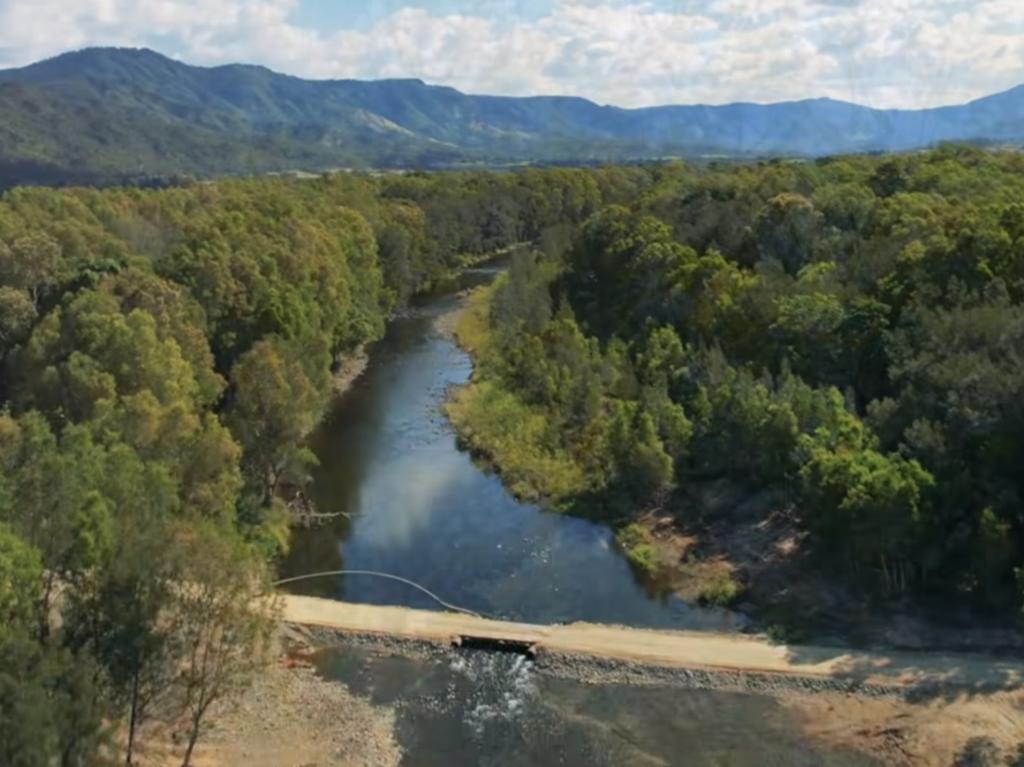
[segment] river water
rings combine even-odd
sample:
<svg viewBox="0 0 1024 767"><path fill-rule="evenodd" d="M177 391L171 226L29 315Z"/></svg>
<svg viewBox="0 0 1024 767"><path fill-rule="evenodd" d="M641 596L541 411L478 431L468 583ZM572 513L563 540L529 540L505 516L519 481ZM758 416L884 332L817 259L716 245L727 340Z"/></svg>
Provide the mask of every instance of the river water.
<svg viewBox="0 0 1024 767"><path fill-rule="evenodd" d="M654 627L735 630L742 618L725 610L702 609L654 591L636 576L606 527L515 501L497 478L463 452L440 408L450 387L466 383L471 373L471 360L437 326L438 319L458 306L453 292L426 298L391 324L385 338L371 349L368 369L336 403L310 442L319 460L311 493L318 510L343 514L330 525L296 532L281 577L328 570L377 570L413 580L449 602L493 616L543 623L583 620ZM429 659L369 652L359 646L328 650L320 659L320 671L380 705L394 706L403 767L463 765L631 765L756 766L769 765L867 767L876 763L860 755L808 743L795 716L769 696L660 687L580 683L539 673L525 657L477 651L454 651ZM366 576L323 577L289 585L296 592L350 601L439 609L429 597L403 584ZM480 269L463 274L461 287L493 279L495 270Z"/></svg>
<svg viewBox="0 0 1024 767"><path fill-rule="evenodd" d="M799 716L768 695L689 689L663 684L589 684L548 674L522 656L480 651L461 651L429 659L373 653L356 646L328 652L320 658L320 670L328 677L344 681L352 692L395 711L395 734L403 753L401 767L823 767L882 767L881 763L863 754L807 739Z"/></svg>
<svg viewBox="0 0 1024 767"><path fill-rule="evenodd" d="M580 620L643 626L725 630L737 627L738 616L721 609L701 609L657 592L634 573L607 527L516 501L496 477L458 447L455 433L441 411L448 389L468 382L472 367L470 357L436 326L439 317L457 308L457 297L451 292L422 299L408 314L393 321L385 338L371 349L368 369L338 401L310 441L320 462L312 486L312 499L320 512L341 513L334 524L296 532L281 577L341 569L380 571L408 578L454 604L491 616L545 623ZM358 602L438 609L439 604L407 585L364 575L313 579L288 586L296 592ZM466 271L460 288L494 278L495 268Z"/></svg>

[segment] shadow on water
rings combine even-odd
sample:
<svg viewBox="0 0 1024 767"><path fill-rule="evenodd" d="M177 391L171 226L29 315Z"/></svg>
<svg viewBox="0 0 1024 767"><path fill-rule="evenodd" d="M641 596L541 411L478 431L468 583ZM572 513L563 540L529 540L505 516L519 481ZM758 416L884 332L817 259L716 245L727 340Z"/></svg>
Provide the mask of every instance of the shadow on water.
<svg viewBox="0 0 1024 767"><path fill-rule="evenodd" d="M450 765L515 766L609 766L686 765L690 767L876 767L880 763L857 753L808 742L797 717L771 698L748 693L719 692L654 685L635 687L616 684L593 685L549 676L521 656L465 651L444 654L428 660L374 654L358 647L325 652L319 659L321 674L345 682L352 691L378 705L394 706L397 715L396 728L406 767L446 767Z"/></svg>
<svg viewBox="0 0 1024 767"><path fill-rule="evenodd" d="M450 388L468 382L472 360L437 328L437 320L458 305L452 293L423 299L391 324L385 338L372 349L368 369L337 402L310 442L320 461L310 493L319 511L345 513L330 526L296 532L281 577L326 570L351 569L383 571L414 580L450 602L488 615L546 623L583 620L657 627L735 629L740 617L726 611L692 607L675 598L647 592L617 548L608 527L576 517L551 513L512 498L496 475L479 466L457 446L456 436L440 409ZM434 609L436 604L405 586L363 575L315 580L293 584L298 592L353 601ZM490 281L498 269L469 269L462 285Z"/></svg>

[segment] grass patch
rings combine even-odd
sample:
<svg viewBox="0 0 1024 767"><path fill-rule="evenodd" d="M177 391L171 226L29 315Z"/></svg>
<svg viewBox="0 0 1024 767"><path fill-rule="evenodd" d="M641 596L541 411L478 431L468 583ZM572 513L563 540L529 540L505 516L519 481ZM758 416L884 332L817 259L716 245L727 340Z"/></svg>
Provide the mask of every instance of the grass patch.
<svg viewBox="0 0 1024 767"><path fill-rule="evenodd" d="M659 556L649 532L639 524L631 523L619 529L616 534L616 540L631 563L646 574L653 575L659 567Z"/></svg>
<svg viewBox="0 0 1024 767"><path fill-rule="evenodd" d="M730 572L721 571L713 574L700 584L698 594L698 600L703 604L724 607L728 606L734 602L742 590L740 584L735 580Z"/></svg>
<svg viewBox="0 0 1024 767"><path fill-rule="evenodd" d="M489 315L489 304L496 282L491 285L477 288L470 292L465 301L465 305L460 311L454 327L455 336L459 344L471 354L475 356L483 353L486 349L490 342L491 333Z"/></svg>
<svg viewBox="0 0 1024 767"><path fill-rule="evenodd" d="M444 409L462 439L472 450L485 456L499 468L505 484L517 497L532 501L546 499L555 503L583 492L588 488L583 468L558 447L557 438L545 416L524 404L515 396L491 382L474 382L457 391Z"/></svg>

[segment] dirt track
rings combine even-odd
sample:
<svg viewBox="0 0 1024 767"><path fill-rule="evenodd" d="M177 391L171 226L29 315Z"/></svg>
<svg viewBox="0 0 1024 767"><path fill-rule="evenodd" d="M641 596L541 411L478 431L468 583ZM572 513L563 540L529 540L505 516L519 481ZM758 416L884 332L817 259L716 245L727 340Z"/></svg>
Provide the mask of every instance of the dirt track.
<svg viewBox="0 0 1024 767"><path fill-rule="evenodd" d="M1009 690L1024 687L1024 663L981 656L898 652L875 653L824 647L774 645L761 638L703 632L672 632L579 623L549 626L490 620L459 614L355 604L286 594L283 598L283 617L286 622L359 634L374 634L445 643L464 636L522 642L534 646L539 654L550 653L607 658L657 666L836 680L885 687L945 687L978 690Z"/></svg>

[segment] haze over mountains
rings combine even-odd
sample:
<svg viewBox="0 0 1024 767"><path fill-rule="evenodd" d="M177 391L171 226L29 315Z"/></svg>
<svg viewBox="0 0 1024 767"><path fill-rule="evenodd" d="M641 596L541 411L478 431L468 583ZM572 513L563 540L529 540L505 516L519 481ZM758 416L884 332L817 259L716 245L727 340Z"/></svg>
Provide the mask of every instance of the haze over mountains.
<svg viewBox="0 0 1024 767"><path fill-rule="evenodd" d="M1024 86L962 105L923 110L880 110L823 98L766 105L745 103L716 106L670 106L630 109L599 105L581 98L543 96L524 98L467 95L448 87L427 85L418 80L314 81L278 74L260 66L232 65L209 68L190 66L145 49L94 48L66 54L19 69L0 71L0 187L21 183L96 183L297 169L315 170L337 167L441 167L471 163L496 165L520 162L585 162L679 156L813 156L866 151L902 151L946 141L981 141L1013 144L1024 141Z"/></svg>

